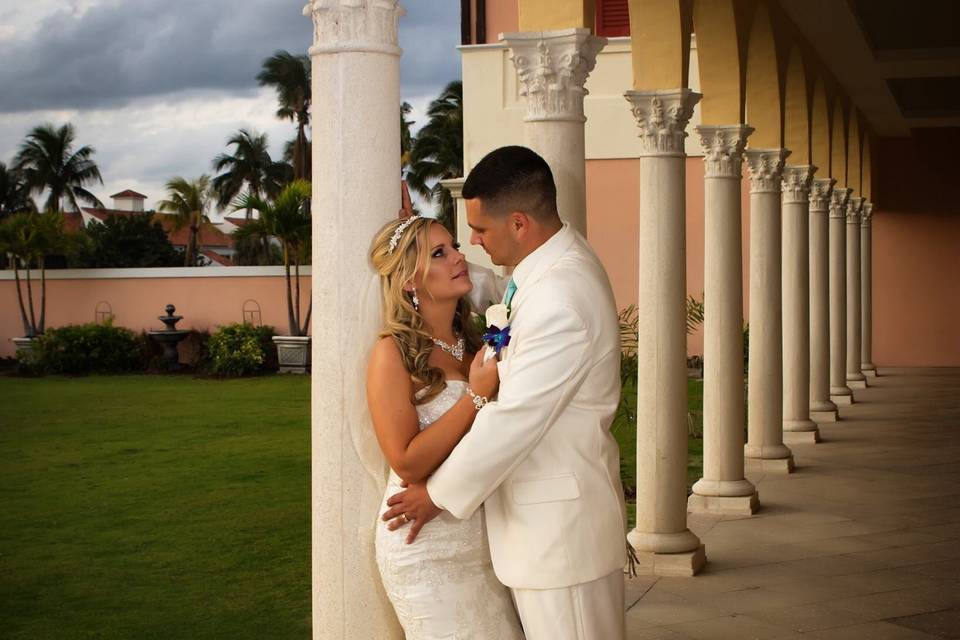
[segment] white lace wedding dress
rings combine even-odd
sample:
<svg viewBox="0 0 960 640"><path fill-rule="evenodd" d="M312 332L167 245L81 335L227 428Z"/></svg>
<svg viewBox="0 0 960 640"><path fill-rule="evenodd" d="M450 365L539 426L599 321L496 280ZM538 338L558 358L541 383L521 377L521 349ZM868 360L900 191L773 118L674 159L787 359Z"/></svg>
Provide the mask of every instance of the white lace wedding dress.
<svg viewBox="0 0 960 640"><path fill-rule="evenodd" d="M376 535L376 556L384 586L405 632L407 640L522 640L523 635L508 589L497 580L492 568L482 508L467 520L460 520L445 512L424 526L414 544L405 545L406 529L390 532L384 523L378 525ZM417 407L421 431L447 413L465 392L466 382L450 379L445 390L430 401ZM380 514L387 510L386 499L401 490L399 477L391 470Z"/></svg>

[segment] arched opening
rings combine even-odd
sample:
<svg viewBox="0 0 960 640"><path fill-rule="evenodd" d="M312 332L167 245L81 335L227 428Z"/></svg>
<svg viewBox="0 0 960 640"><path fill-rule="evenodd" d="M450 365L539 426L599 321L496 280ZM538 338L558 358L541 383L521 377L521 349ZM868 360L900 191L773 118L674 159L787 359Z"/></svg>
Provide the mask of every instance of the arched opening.
<svg viewBox="0 0 960 640"><path fill-rule="evenodd" d="M689 45L692 26L692 8L689 0L630 0L629 9L633 75L633 89L640 90L673 89L688 87L689 59L690 50Z"/></svg>
<svg viewBox="0 0 960 640"><path fill-rule="evenodd" d="M751 137L750 146L756 148L779 148L783 146L783 108L781 74L778 63L777 48L769 15L765 7L761 4L754 15L747 50L746 87L746 119L755 130Z"/></svg>
<svg viewBox="0 0 960 640"><path fill-rule="evenodd" d="M808 165L812 163L811 150L809 99L807 76L799 47L795 45L791 51L787 68L785 89L784 144L791 152L789 163L795 165Z"/></svg>
<svg viewBox="0 0 960 640"><path fill-rule="evenodd" d="M836 187L841 188L849 186L847 182L847 143L845 110L842 99L838 94L834 100L832 119L831 152L831 175L837 182Z"/></svg>
<svg viewBox="0 0 960 640"><path fill-rule="evenodd" d="M811 106L811 160L818 168L819 177L827 177L831 175L830 136L830 121L826 91L822 77L818 76L814 83Z"/></svg>

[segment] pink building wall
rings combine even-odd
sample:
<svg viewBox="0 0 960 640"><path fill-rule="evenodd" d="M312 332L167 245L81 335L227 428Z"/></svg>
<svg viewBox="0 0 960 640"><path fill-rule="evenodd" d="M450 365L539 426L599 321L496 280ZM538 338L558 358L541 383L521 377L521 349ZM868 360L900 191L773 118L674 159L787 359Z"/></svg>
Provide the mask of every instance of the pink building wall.
<svg viewBox="0 0 960 640"><path fill-rule="evenodd" d="M172 302L177 308L177 314L184 316L177 328L214 331L217 326L243 321L243 308L246 301L253 300L260 305L262 324L274 326L278 333L288 333L285 286L281 268L209 267L194 269L87 270L86 277L61 278L62 274L52 273L47 282L47 327L94 322L97 303L103 301L110 304L116 326L124 326L137 332L164 328L158 317L164 314L165 305ZM0 357L12 357L16 351L9 338L23 335L12 272L0 272ZM306 315L310 294L310 278L301 276L302 313ZM228 271L236 274L247 273L252 275L176 277L178 271L223 273ZM125 272L131 277L89 277L98 274L116 274ZM168 274L164 277L142 277L145 272Z"/></svg>

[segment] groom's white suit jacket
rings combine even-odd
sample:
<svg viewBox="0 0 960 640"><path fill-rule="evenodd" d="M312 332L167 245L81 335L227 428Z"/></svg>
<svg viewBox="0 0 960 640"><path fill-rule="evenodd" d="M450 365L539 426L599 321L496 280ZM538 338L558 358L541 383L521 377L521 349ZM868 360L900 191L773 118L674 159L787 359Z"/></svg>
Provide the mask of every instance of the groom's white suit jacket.
<svg viewBox="0 0 960 640"><path fill-rule="evenodd" d="M615 303L607 275L583 237L566 225L519 264L512 275L518 288L512 302L511 341L499 364L501 381L498 399L480 410L472 428L428 482L427 489L434 503L461 519L467 518L484 502L492 560L497 577L509 587L531 589L557 588L588 582L622 569L625 563L625 512L619 469L619 448L609 429L620 399L620 343Z"/></svg>

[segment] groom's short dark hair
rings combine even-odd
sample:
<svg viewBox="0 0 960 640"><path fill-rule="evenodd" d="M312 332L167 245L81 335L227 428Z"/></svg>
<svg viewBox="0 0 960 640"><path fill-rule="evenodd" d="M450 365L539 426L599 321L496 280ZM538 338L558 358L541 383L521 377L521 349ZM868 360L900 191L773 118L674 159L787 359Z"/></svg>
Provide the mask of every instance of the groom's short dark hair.
<svg viewBox="0 0 960 640"><path fill-rule="evenodd" d="M483 201L485 214L500 216L516 211L520 211L542 222L549 221L557 217L556 187L550 167L542 157L530 149L522 146L506 146L498 148L484 156L470 172L463 185L462 194L464 199L478 198Z"/></svg>

